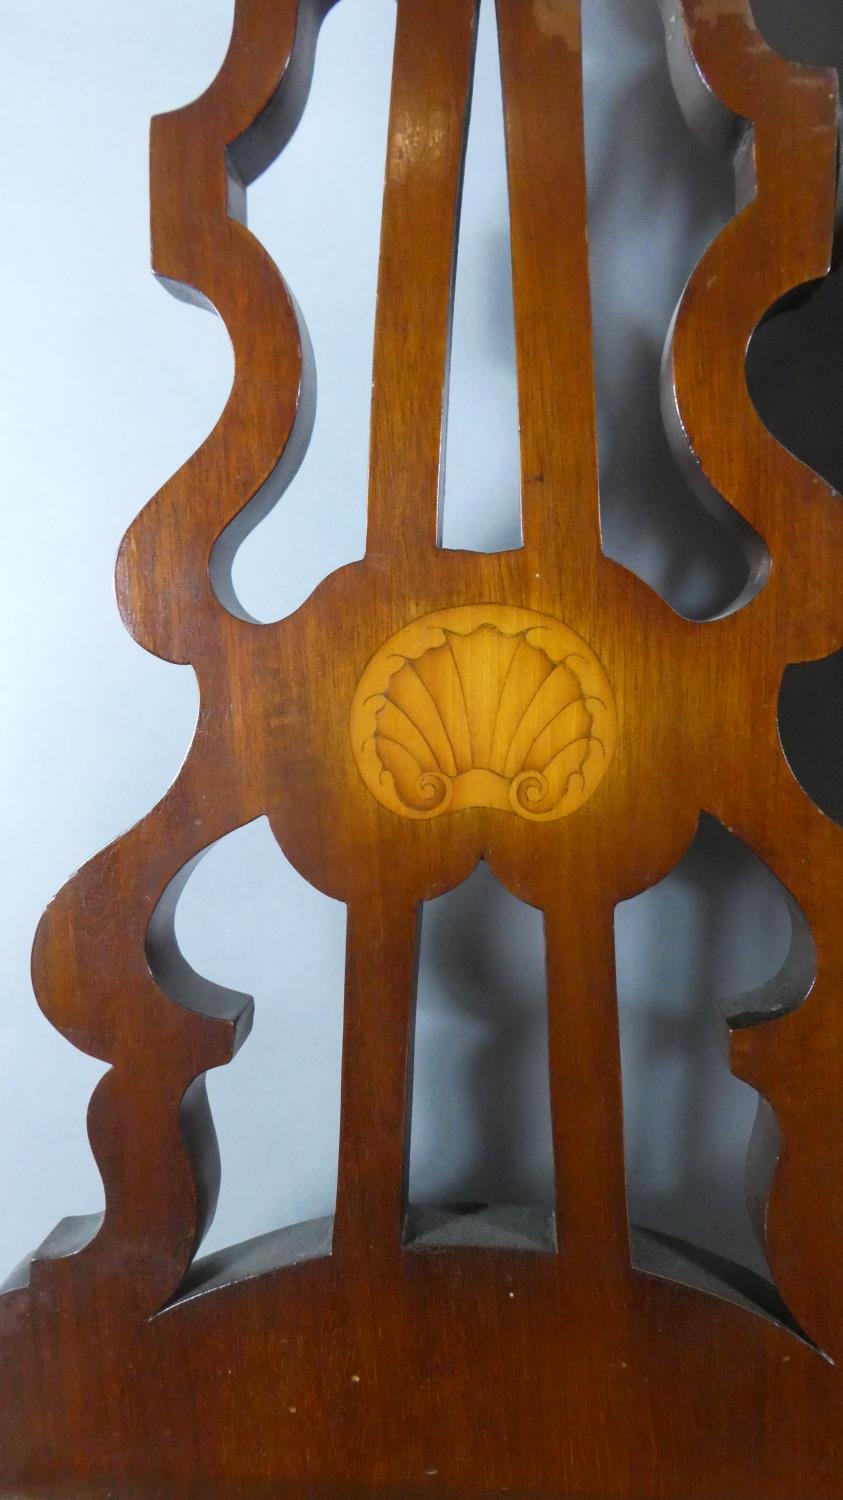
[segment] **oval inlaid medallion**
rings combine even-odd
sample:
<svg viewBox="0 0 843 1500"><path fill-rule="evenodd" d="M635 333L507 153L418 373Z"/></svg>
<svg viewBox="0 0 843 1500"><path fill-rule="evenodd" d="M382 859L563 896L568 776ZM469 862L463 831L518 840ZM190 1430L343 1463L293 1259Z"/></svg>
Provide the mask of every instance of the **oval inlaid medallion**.
<svg viewBox="0 0 843 1500"><path fill-rule="evenodd" d="M449 811L483 807L504 810L532 820L553 820L576 812L597 790L612 759L618 734L614 696L601 662L583 639L559 620L530 610L494 604L461 606L426 614L400 630L377 651L360 678L351 706L350 727L354 758L366 786L384 807L409 818L430 818Z"/></svg>

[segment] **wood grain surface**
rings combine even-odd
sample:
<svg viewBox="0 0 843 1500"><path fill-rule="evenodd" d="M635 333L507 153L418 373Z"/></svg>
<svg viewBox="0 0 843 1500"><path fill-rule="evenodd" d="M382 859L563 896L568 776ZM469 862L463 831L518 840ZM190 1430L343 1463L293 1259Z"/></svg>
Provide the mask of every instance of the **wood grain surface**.
<svg viewBox="0 0 843 1500"><path fill-rule="evenodd" d="M603 552L600 537L583 135L580 0L497 0L509 181L520 420L523 547L489 555L437 546L455 248L478 0L399 0L375 337L368 536L365 558L329 576L290 618L266 626L242 617L229 582L234 548L288 484L307 448L315 390L307 334L280 274L241 220L245 188L287 143L305 104L324 0L237 0L231 46L218 77L198 101L152 123L153 266L161 278L218 310L235 345L235 385L213 434L130 526L117 565L118 602L128 630L153 654L195 667L202 695L196 739L177 781L150 815L82 869L48 907L37 934L33 971L40 1007L68 1042L111 1065L91 1100L88 1129L107 1195L104 1218L66 1220L0 1295L0 1493L16 1500L261 1500L265 1497L549 1497L555 1500L843 1500L843 937L843 835L798 786L779 745L776 707L786 665L827 656L843 644L843 508L833 490L773 440L747 395L744 360L752 330L784 297L830 270L837 186L837 98L833 75L785 63L762 43L746 0L665 0L671 72L690 126L735 157L738 209L690 278L667 341L662 400L677 459L704 501L733 529L745 557L745 588L724 617L691 623ZM732 1069L763 1096L749 1166L749 1194L774 1280L628 1225L612 927L616 904L656 883L677 864L705 813L738 835L787 887L793 918L792 950L778 980L724 1011ZM349 906L337 1215L198 1259L220 1171L203 1079L247 1039L252 1002L193 975L174 944L173 905L193 863L213 841L266 812L284 854L310 883ZM556 1208L552 1223L506 1205L408 1215L406 1173L419 904L461 883L479 861L545 916Z"/></svg>

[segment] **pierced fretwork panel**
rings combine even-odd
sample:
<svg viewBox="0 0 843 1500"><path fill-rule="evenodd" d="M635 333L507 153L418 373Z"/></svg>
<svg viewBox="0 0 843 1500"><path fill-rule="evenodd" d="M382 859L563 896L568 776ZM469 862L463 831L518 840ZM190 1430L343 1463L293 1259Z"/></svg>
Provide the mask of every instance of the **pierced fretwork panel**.
<svg viewBox="0 0 843 1500"><path fill-rule="evenodd" d="M271 625L245 618L226 587L237 542L284 491L307 453L316 395L309 337L281 274L244 223L245 190L289 140L304 107L325 0L236 0L232 46L204 96L152 125L153 267L168 285L217 309L234 343L235 382L217 428L129 527L117 563L118 603L128 630L152 654L195 667L202 698L195 740L177 780L159 806L70 880L42 918L33 969L42 1010L70 1043L111 1065L90 1102L89 1133L106 1192L104 1218L66 1221L0 1297L0 1473L9 1493L192 1496L587 1496L600 1500L843 1499L841 1264L843 1260L843 951L836 908L843 879L843 837L797 782L779 745L777 708L788 665L828 657L843 644L843 508L831 486L776 442L749 399L744 360L753 329L790 292L829 273L839 165L834 77L787 63L764 45L746 0L677 0L664 6L672 78L690 126L735 161L737 209L695 268L667 335L661 405L676 458L703 502L728 524L742 560L742 591L715 620L688 620L603 551L600 532L584 149L580 0L497 0L508 184L519 418L521 547L488 554L439 546L455 253L479 0L397 0L374 349L366 556L326 577L295 612ZM762 1100L749 1163L751 1206L771 1275L736 1284L733 1265L628 1226L613 932L616 906L663 880L691 843L702 812L715 819L778 879L793 922L790 953L759 999L724 1007L730 1067ZM177 890L208 845L261 816L300 875L348 908L339 1162L335 1220L196 1258L214 1206L219 1168L204 1075L229 1062L250 1032L251 1000L184 971L176 989L162 968ZM464 882L482 859L506 890L543 913L547 985L547 1049L555 1202L539 1245L494 1235L435 1236L423 1254L408 1232L408 1147L420 906Z"/></svg>

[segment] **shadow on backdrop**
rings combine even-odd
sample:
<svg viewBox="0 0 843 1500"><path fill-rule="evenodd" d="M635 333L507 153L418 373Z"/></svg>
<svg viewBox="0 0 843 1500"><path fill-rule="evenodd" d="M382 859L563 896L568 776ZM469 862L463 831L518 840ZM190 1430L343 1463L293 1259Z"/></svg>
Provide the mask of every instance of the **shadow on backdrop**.
<svg viewBox="0 0 843 1500"><path fill-rule="evenodd" d="M663 430L659 405L659 368L666 330L685 281L705 248L734 212L731 163L692 139L669 83L658 8L632 0L595 0L584 9L591 252L604 540L607 553L639 574L681 613L702 619L732 601L743 583L743 560L729 535L702 508L678 475ZM783 958L791 925L778 883L752 853L720 831L705 833L666 882L618 911L618 986L623 1040L627 1173L632 1216L641 1223L683 1237L764 1273L765 1258L746 1209L744 1177L758 1096L728 1072L715 1002L735 989L764 983ZM468 883L426 911L420 988L412 1183L420 1198L550 1202L554 1182L547 1098L546 1010L539 915L515 911L482 865ZM763 325L752 341L748 364L751 391L762 418L781 441L843 490L839 394L843 386L843 276L839 272ZM815 800L843 822L843 653L820 665L790 669L782 699L782 731L791 763ZM843 62L843 13L837 1L755 0L757 18L771 44L801 61ZM510 359L509 250L489 235L486 307L499 313L486 341ZM482 546L500 545L491 514Z"/></svg>
<svg viewBox="0 0 843 1500"><path fill-rule="evenodd" d="M682 286L705 247L733 212L731 164L690 137L670 88L656 0L591 0L585 7L587 145L591 206L591 253L605 546L682 613L701 618L730 602L742 587L744 559L730 535L701 508L676 471L661 424L658 384L662 344ZM700 840L669 879L618 911L617 942L629 1196L635 1218L763 1271L765 1263L744 1205L743 1177L756 1096L730 1074L720 1046L715 1001L731 991L763 981L777 966L788 925L777 884L750 852L715 833ZM509 896L482 864L468 882L424 911L409 1189L413 1202L494 1201L548 1206L553 1196L547 1060L547 1008L541 915ZM487 551L516 544L512 497L517 494L512 296L491 0L483 1L452 378L445 542ZM840 487L843 483L838 394L843 387L843 279L838 274L765 324L752 342L748 373L757 408L776 436ZM305 1154L309 1176L278 1166L297 1139L296 1101L312 1110L296 1092L274 1123L271 1152L255 1133L249 1158L232 1145L238 1107L222 1076L216 1085L229 1210L216 1237L231 1241L259 1227L249 1206L262 1191L285 1219L330 1211L335 1184L335 1103L321 1102L330 1126ZM815 799L843 822L842 655L825 664L791 670L782 696L782 730L792 764ZM755 0L758 17L772 43L813 58L843 60L840 1ZM309 938L336 1023L343 964L340 922L312 914ZM283 1056L246 1047L239 1060L238 1094L290 1097ZM259 1008L289 1005L279 983L277 938L263 941L251 922L250 953ZM247 873L232 844L205 866L221 903L231 882L240 887ZM208 962L208 906L192 916L197 967L222 979L219 963ZM330 1057L304 1061L305 1068L336 1073L338 1036L332 1033ZM315 578L325 571L322 542L308 564ZM234 970L232 932L223 956ZM319 58L312 110L320 98ZM266 203L273 192L274 169L267 176ZM301 1004L312 988L302 975Z"/></svg>

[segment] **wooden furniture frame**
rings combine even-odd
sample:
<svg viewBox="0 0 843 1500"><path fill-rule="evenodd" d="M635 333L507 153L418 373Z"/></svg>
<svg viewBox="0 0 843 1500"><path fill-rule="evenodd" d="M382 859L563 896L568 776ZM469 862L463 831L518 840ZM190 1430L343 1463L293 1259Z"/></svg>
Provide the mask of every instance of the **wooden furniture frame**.
<svg viewBox="0 0 843 1500"><path fill-rule="evenodd" d="M743 360L753 329L784 297L830 271L839 166L834 75L788 64L763 45L746 0L673 0L664 11L674 80L690 125L735 158L739 208L692 275L668 339L663 405L678 459L701 496L734 530L746 558L746 588L724 618L689 623L600 549L588 271L579 0L497 0L509 177L520 417L523 548L489 556L436 545L454 251L478 0L398 0L375 346L368 537L365 558L330 575L292 617L268 626L241 617L227 578L235 545L288 484L308 445L313 389L306 333L281 276L243 222L244 189L285 145L304 107L324 0L238 0L231 48L204 96L152 125L152 215L156 274L219 311L235 344L235 386L216 430L130 526L118 558L118 601L127 628L150 653L195 667L201 690L200 720L188 761L160 805L72 879L44 914L33 955L37 999L71 1044L110 1064L91 1101L88 1130L107 1193L104 1218L66 1220L0 1295L0 1492L7 1496L102 1497L538 1496L583 1500L843 1500L843 1034L843 836L797 783L778 744L777 703L786 664L825 657L843 643L843 510L834 491L775 442L748 399ZM627 1224L613 940L613 908L674 868L705 812L737 832L790 893L794 942L779 978L725 1006L732 1069L763 1096L750 1164L751 1197L775 1284ZM218 1164L203 1075L228 1062L249 1033L250 1002L193 976L173 942L172 908L189 870L209 844L262 813L302 876L349 907L338 1200L335 1218L196 1260L217 1192ZM495 1213L450 1217L445 1231L407 1221L406 1150L419 903L462 882L482 857L511 891L545 912L557 1211L550 1227Z"/></svg>

